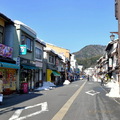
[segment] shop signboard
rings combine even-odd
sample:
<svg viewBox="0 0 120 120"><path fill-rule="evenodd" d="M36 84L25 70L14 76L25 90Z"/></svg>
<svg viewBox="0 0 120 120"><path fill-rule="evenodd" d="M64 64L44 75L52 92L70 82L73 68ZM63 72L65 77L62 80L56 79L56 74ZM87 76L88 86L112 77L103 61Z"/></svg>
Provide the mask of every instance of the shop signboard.
<svg viewBox="0 0 120 120"><path fill-rule="evenodd" d="M44 64L38 61L36 61L35 64L36 66L42 68L43 65Z"/></svg>
<svg viewBox="0 0 120 120"><path fill-rule="evenodd" d="M0 94L0 102L3 102L3 94Z"/></svg>
<svg viewBox="0 0 120 120"><path fill-rule="evenodd" d="M20 57L15 57L17 58L13 58L16 62L17 65L20 66Z"/></svg>
<svg viewBox="0 0 120 120"><path fill-rule="evenodd" d="M11 58L12 58L13 48L7 46L3 44L0 44L0 56Z"/></svg>
<svg viewBox="0 0 120 120"><path fill-rule="evenodd" d="M27 46L25 45L20 45L20 55L26 55L27 51Z"/></svg>

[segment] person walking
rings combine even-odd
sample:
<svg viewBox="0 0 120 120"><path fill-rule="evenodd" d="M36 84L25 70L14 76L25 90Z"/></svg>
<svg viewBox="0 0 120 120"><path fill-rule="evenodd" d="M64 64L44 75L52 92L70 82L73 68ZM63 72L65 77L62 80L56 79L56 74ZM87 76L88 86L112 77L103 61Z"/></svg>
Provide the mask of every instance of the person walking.
<svg viewBox="0 0 120 120"><path fill-rule="evenodd" d="M89 81L89 76L88 74L87 81Z"/></svg>
<svg viewBox="0 0 120 120"><path fill-rule="evenodd" d="M102 77L101 82L101 86L105 85L104 84L104 81Z"/></svg>
<svg viewBox="0 0 120 120"><path fill-rule="evenodd" d="M3 86L2 75L0 75L0 105L3 101Z"/></svg>

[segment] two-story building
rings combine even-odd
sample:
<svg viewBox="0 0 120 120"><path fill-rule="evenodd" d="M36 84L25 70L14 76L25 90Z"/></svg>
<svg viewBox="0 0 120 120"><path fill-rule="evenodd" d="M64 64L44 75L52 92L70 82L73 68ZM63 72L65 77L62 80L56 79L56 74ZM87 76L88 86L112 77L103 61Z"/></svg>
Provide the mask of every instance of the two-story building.
<svg viewBox="0 0 120 120"><path fill-rule="evenodd" d="M46 47L46 43L41 40L37 38L36 40L35 47L35 63L36 67L40 68L38 69L36 69L35 72L35 87L39 87L42 86L43 82L43 74L44 76L43 71L43 65L44 59L43 61L44 58L43 57L44 47Z"/></svg>
<svg viewBox="0 0 120 120"><path fill-rule="evenodd" d="M17 90L18 77L19 74L18 73L19 65L17 65L15 60L13 59L14 57L14 53L13 51L17 50L14 47L14 43L15 31L14 22L6 16L1 13L0 14L0 80L1 80L3 84L4 85L0 87L0 88L2 87L3 88L2 92L4 93L2 94L10 94Z"/></svg>
<svg viewBox="0 0 120 120"><path fill-rule="evenodd" d="M15 50L14 55L15 58L19 59L18 61L20 62L19 79L19 83L20 81L19 85L20 89L24 89L20 87L25 87L26 91L24 92L28 92L27 88L27 86L29 90L31 90L35 88L35 78L36 70L40 68L38 67L36 67L35 60L35 45L37 36L35 31L30 28L30 27L19 21L16 20L14 21L16 29L16 33L14 49Z"/></svg>
<svg viewBox="0 0 120 120"><path fill-rule="evenodd" d="M118 66L118 39L117 39L113 41L110 41L106 47L105 52L105 53L97 62L97 75L98 75L97 77L101 79L103 79L107 81L107 80L112 78L118 82L118 75L119 71Z"/></svg>
<svg viewBox="0 0 120 120"><path fill-rule="evenodd" d="M94 75L95 76L99 79L97 80L105 79L106 74L108 74L108 56L106 52L102 57L99 58L99 60L97 60L97 66L95 68L96 71Z"/></svg>
<svg viewBox="0 0 120 120"><path fill-rule="evenodd" d="M118 81L118 76L119 72L118 67L118 38L117 40L111 41L107 46L105 50L107 53L108 68L108 73L110 77L113 76L113 79L117 81Z"/></svg>
<svg viewBox="0 0 120 120"><path fill-rule="evenodd" d="M57 46L49 43L46 43L46 46L52 49L58 53L56 54L60 54L58 55L62 56L63 60L64 63L65 61L64 69L63 67L64 73L64 79L68 80L69 79L70 80L71 73L70 72L70 61L71 57L70 50ZM64 58L65 58L65 59L64 60Z"/></svg>
<svg viewBox="0 0 120 120"><path fill-rule="evenodd" d="M60 56L58 56L58 55L55 51L50 48L46 47L44 50L44 75L46 79L46 81L52 82L57 85L58 84L61 82L61 75L59 71L58 70L58 65L61 64L60 60L62 60Z"/></svg>

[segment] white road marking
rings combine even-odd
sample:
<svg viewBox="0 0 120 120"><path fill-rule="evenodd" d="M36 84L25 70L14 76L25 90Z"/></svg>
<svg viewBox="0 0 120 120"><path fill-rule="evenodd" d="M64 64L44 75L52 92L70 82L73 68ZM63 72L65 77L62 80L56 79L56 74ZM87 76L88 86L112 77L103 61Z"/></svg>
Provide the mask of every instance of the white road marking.
<svg viewBox="0 0 120 120"><path fill-rule="evenodd" d="M40 103L32 106L28 106L24 108L16 110L15 112L9 120L23 120L29 117L31 117L39 114L43 112L48 111L47 102L43 102L45 103ZM30 108L38 107L36 106L41 106L41 110L30 114L25 116L19 117L23 110L32 109Z"/></svg>
<svg viewBox="0 0 120 120"><path fill-rule="evenodd" d="M93 96L100 93L100 92L95 91L93 90L89 90L91 91L87 91L86 93Z"/></svg>
<svg viewBox="0 0 120 120"><path fill-rule="evenodd" d="M16 110L14 114L9 120L13 120L17 119L20 115L22 113L23 109L18 109L20 110Z"/></svg>

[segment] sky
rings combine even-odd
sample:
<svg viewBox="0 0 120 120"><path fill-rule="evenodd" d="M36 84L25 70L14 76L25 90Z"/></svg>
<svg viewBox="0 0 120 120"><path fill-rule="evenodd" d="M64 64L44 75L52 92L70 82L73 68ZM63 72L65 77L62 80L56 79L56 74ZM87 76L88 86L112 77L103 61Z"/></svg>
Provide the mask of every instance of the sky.
<svg viewBox="0 0 120 120"><path fill-rule="evenodd" d="M31 28L37 33L37 37L47 43L50 43L57 46L70 50L70 53L76 52L80 50L84 47L88 45L107 45L110 41L110 32L117 32L118 30L118 22L115 18L115 11L114 0L1 0L0 3L0 12L12 20L18 20L29 26ZM118 37L117 35L116 38Z"/></svg>

